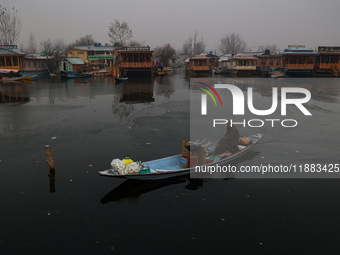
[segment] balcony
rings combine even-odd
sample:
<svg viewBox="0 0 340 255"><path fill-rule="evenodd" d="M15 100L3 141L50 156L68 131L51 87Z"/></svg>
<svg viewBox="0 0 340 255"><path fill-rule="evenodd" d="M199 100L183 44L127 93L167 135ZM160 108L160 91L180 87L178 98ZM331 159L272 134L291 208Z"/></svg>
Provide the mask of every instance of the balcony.
<svg viewBox="0 0 340 255"><path fill-rule="evenodd" d="M192 65L191 70L196 71L209 71L210 70L209 66L193 66Z"/></svg>
<svg viewBox="0 0 340 255"><path fill-rule="evenodd" d="M152 62L123 62L120 64L120 68L152 68Z"/></svg>

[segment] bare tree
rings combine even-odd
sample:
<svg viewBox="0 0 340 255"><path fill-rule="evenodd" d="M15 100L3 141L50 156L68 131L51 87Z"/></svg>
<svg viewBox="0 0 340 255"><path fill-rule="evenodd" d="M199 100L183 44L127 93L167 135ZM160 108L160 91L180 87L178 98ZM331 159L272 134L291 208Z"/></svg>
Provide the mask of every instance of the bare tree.
<svg viewBox="0 0 340 255"><path fill-rule="evenodd" d="M193 45L195 45L194 48L194 54L200 54L206 51L206 45L204 41L203 42L203 38L201 38L200 41L197 42Z"/></svg>
<svg viewBox="0 0 340 255"><path fill-rule="evenodd" d="M52 50L55 56L56 55L63 55L61 54L65 53L66 47L64 41L65 40L58 38L60 39L55 39L52 44Z"/></svg>
<svg viewBox="0 0 340 255"><path fill-rule="evenodd" d="M89 46L94 45L96 41L95 40L92 35L93 34L89 34L87 35L86 35L75 40L77 41L70 43L66 45L65 45L63 41L64 47L65 49L63 50L67 52L71 50L76 46Z"/></svg>
<svg viewBox="0 0 340 255"><path fill-rule="evenodd" d="M195 54L199 54L205 51L206 47L206 45L202 37L199 41L198 38L198 33L196 30L193 35L194 36L189 36L187 40L185 42L182 47L182 53L185 54L193 55Z"/></svg>
<svg viewBox="0 0 340 255"><path fill-rule="evenodd" d="M132 30L130 28L127 22L123 21L123 22L118 21L120 20L115 19L113 23L110 24L109 29L108 35L112 44L117 43L119 44L117 45L123 46L127 44L127 43L133 36Z"/></svg>
<svg viewBox="0 0 340 255"><path fill-rule="evenodd" d="M17 11L14 7L10 9L4 8L0 6L0 39L1 43L8 45L16 44L15 43L20 36L21 24L22 24L20 19L17 15Z"/></svg>
<svg viewBox="0 0 340 255"><path fill-rule="evenodd" d="M37 52L37 43L36 43L34 34L31 32L29 35L29 39L27 47L27 48L24 50L28 53L32 54Z"/></svg>
<svg viewBox="0 0 340 255"><path fill-rule="evenodd" d="M67 52L73 49L76 45L74 42L72 43L70 43L65 46L65 51Z"/></svg>
<svg viewBox="0 0 340 255"><path fill-rule="evenodd" d="M236 54L245 50L247 45L246 43L238 33L232 32L234 33L226 34L225 37L221 39L220 46L219 45L220 51L224 54Z"/></svg>
<svg viewBox="0 0 340 255"><path fill-rule="evenodd" d="M48 39L40 43L42 50L43 51L47 52L46 53L46 55L52 55L53 49L53 47L50 39Z"/></svg>
<svg viewBox="0 0 340 255"><path fill-rule="evenodd" d="M273 45L267 44L266 45L260 46L260 48L262 51L265 50L270 50L270 52L276 52L281 50L275 45L277 44L271 44Z"/></svg>
<svg viewBox="0 0 340 255"><path fill-rule="evenodd" d="M163 46L159 46L154 49L154 55L155 57L160 59L162 63L166 66L168 65L169 61L176 53L175 49L168 43Z"/></svg>
<svg viewBox="0 0 340 255"><path fill-rule="evenodd" d="M75 45L78 46L89 46L94 45L95 41L92 34L88 34L86 35L82 37L81 37L75 41Z"/></svg>
<svg viewBox="0 0 340 255"><path fill-rule="evenodd" d="M145 43L142 43L135 40L131 40L128 44L128 46L133 47L140 47L145 46Z"/></svg>
<svg viewBox="0 0 340 255"><path fill-rule="evenodd" d="M200 37L202 38L198 40L198 34L197 29L194 33L193 38L193 54L200 54L204 52L206 48L206 45L203 39L203 37Z"/></svg>
<svg viewBox="0 0 340 255"><path fill-rule="evenodd" d="M193 51L192 50L193 40L191 36L189 36L189 37L185 42L182 47L182 53L188 55L192 55Z"/></svg>

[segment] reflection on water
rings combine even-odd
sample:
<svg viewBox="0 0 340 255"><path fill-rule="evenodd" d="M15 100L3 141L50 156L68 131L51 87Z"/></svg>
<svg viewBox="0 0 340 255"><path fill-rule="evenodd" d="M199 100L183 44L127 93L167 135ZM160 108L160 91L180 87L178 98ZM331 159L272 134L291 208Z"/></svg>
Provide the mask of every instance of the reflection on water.
<svg viewBox="0 0 340 255"><path fill-rule="evenodd" d="M122 202L125 201L138 201L141 195L145 193L171 185L185 182L185 180L167 180L153 181L133 180L127 180L107 194L101 199L101 203L105 204L109 202L116 201Z"/></svg>
<svg viewBox="0 0 340 255"><path fill-rule="evenodd" d="M112 106L112 110L113 114L119 118L120 120L124 119L129 116L134 112L135 112L135 108L134 104L149 103L156 101L153 96L154 90L154 84L149 81L145 82L131 82L129 81L122 84L116 85L117 92L114 96Z"/></svg>
<svg viewBox="0 0 340 255"><path fill-rule="evenodd" d="M27 85L25 86L21 83L10 83L4 84L0 83L0 103L26 103L30 100L29 96L25 96L27 95Z"/></svg>
<svg viewBox="0 0 340 255"><path fill-rule="evenodd" d="M141 195L146 193L160 189L167 186L174 185L182 183L186 183L184 188L190 190L197 190L201 187L203 187L204 180L200 179L192 179L188 178L175 179L159 180L145 181L147 180L127 180L125 181L117 187L107 194L101 199L101 203L105 204L111 202L131 202L135 203L139 200Z"/></svg>

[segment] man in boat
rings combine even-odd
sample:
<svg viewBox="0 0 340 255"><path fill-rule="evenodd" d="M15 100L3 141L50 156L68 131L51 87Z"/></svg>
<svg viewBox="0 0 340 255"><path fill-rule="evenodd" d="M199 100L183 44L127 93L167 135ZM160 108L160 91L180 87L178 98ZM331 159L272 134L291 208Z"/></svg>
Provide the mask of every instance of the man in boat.
<svg viewBox="0 0 340 255"><path fill-rule="evenodd" d="M237 144L238 146L239 138L239 133L236 127L230 125L231 120L228 120L227 124L227 130L224 136L224 137L221 138L217 144L214 153L216 155L220 154L224 152L229 151L233 153L238 151L239 150Z"/></svg>

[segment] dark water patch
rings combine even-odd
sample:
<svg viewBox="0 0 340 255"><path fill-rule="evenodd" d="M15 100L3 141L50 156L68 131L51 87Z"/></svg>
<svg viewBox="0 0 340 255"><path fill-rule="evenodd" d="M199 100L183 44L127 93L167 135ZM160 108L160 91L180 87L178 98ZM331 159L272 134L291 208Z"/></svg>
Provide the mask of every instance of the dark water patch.
<svg viewBox="0 0 340 255"><path fill-rule="evenodd" d="M1 218L0 251L5 254L58 254L79 253L121 254L150 253L174 254L267 253L273 254L304 253L334 254L339 250L337 237L339 223L339 180L315 179L310 180L278 179L189 180L185 179L162 182L134 182L101 177L97 172L109 168L112 158L121 158L128 153L135 160L144 161L180 153L182 139L189 138L189 96L192 92L187 79L179 75L162 79L136 79L120 85L115 85L111 78L89 79L85 81L40 81L14 87L17 91L30 98L26 104L8 103L0 104L0 164ZM250 165L266 162L283 163L314 161L326 162L338 160L339 100L339 79L279 79L230 79L230 83L238 85L244 90L250 85L254 87L255 97L258 107L265 106L271 101L271 87L276 86L301 86L311 90L312 99L307 105L313 114L313 118L303 118L298 110L293 108L288 111L290 117L298 119L300 124L296 129L272 128L257 129L249 128L239 128L241 135L257 132L265 133L263 141L254 150L234 163ZM51 147L56 169L54 194L50 192L50 178L44 148L48 143ZM14 88L1 85L2 93L14 93ZM150 96L155 100L145 102ZM279 117L279 112L272 117Z"/></svg>

